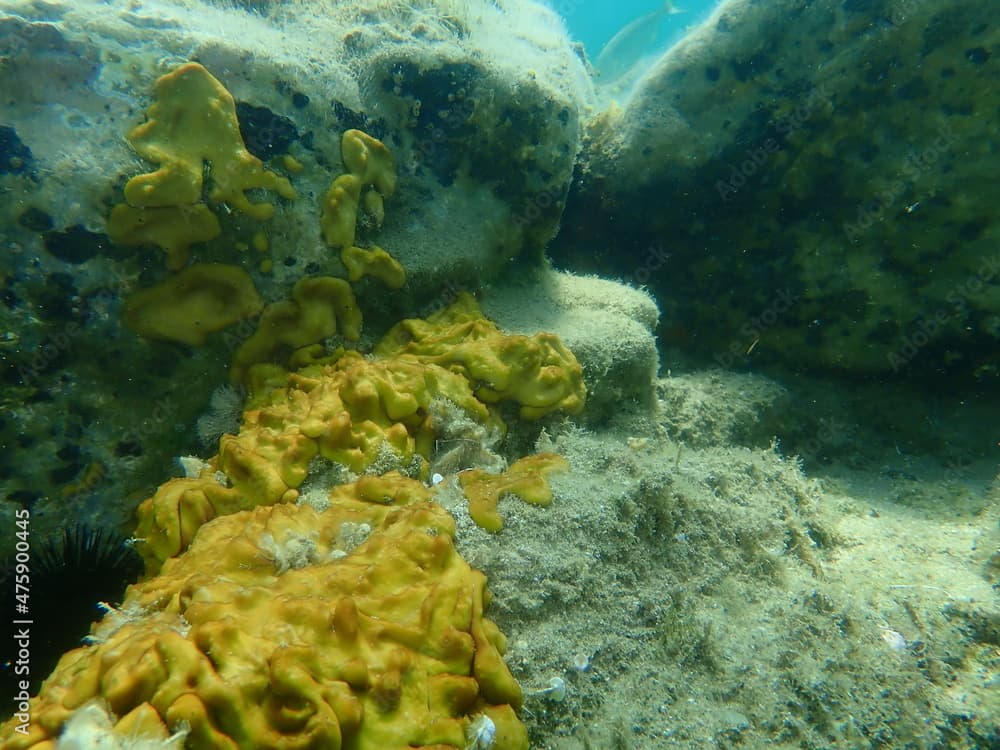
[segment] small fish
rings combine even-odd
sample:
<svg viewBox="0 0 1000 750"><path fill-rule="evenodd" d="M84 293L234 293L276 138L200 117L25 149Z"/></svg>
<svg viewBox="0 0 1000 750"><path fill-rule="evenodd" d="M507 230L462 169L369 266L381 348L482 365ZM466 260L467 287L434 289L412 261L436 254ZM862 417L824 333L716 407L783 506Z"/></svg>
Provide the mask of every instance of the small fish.
<svg viewBox="0 0 1000 750"><path fill-rule="evenodd" d="M676 8L670 0L666 0L661 7L633 20L616 33L602 48L594 65L601 77L602 82L610 82L620 77L630 70L641 58L650 52L660 31L660 22L663 17L685 12Z"/></svg>

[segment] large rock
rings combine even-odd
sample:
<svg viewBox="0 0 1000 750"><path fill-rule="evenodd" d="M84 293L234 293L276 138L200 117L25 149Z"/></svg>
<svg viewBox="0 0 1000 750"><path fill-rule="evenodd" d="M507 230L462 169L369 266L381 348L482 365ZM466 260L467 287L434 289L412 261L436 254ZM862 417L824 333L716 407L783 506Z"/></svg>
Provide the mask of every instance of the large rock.
<svg viewBox="0 0 1000 750"><path fill-rule="evenodd" d="M1000 296L996 291L1000 229L995 202L995 136L1000 98L999 29L988 21L995 8L985 0L963 0L948 4L878 0L782 0L767 3L728 0L700 27L658 61L620 108L613 106L593 120L578 179L553 255L565 267L615 273L651 287L664 306L664 337L723 366L748 362L912 375L950 369L982 377L994 377L1000 364Z"/></svg>
<svg viewBox="0 0 1000 750"><path fill-rule="evenodd" d="M146 341L121 326L122 299L169 276L159 248L118 246L108 239L106 220L127 179L157 168L134 153L125 135L145 119L157 79L187 61L198 61L234 95L246 146L270 168L289 176L299 198L277 201L275 216L266 222L214 205L223 232L217 240L192 246L192 259L244 266L266 302L287 298L294 282L306 275L344 275L337 252L325 245L319 228L320 202L333 178L342 173L341 134L358 127L383 140L395 157L399 178L380 231L361 236L386 248L407 270L408 284L392 294L368 279L356 287L370 341L395 320L450 301L456 290L487 284L513 261L538 266L545 245L555 233L580 142L581 114L592 99L589 78L552 10L525 0L498 5L490 2L268 3L148 2L110 5L96 0L0 0L0 194L0 233L3 243L0 367L4 415L0 429L0 485L12 500L34 505L37 534L63 523L67 513L99 523L117 519L162 478L169 457L200 450L193 426L224 376L234 349L253 329L253 322L217 334L200 348ZM286 154L293 156L303 168L287 170Z"/></svg>

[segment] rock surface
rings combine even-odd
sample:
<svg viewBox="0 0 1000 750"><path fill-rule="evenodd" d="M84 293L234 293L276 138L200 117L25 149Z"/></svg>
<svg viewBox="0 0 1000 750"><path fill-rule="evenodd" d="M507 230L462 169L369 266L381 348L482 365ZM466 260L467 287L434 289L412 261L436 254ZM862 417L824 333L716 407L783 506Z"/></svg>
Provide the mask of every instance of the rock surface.
<svg viewBox="0 0 1000 750"><path fill-rule="evenodd" d="M986 0L961 0L946 7L930 2L791 0L767 3L731 0L657 62L619 107L612 106L592 120L578 180L552 257L568 269L615 274L649 286L664 306L663 338L722 366L774 364L901 376L956 372L966 377L992 378L997 374L1000 331L998 218L993 197L1000 72L997 55L1000 33L988 20L995 9Z"/></svg>
<svg viewBox="0 0 1000 750"><path fill-rule="evenodd" d="M218 206L221 237L192 247L193 261L235 264L246 268L265 303L287 298L293 284L305 275L345 275L336 251L324 244L319 227L320 201L335 176L341 175L341 134L356 127L384 140L395 157L399 182L378 232L362 227L358 244L376 242L403 264L409 283L390 294L379 283L364 279L357 289L369 342L396 320L451 301L458 290L486 285L513 261L535 267L555 232L581 138L581 119L592 98L591 84L555 13L531 2L481 3L255 3L44 1L0 1L2 119L0 126L0 231L4 246L0 355L5 414L0 435L9 449L0 460L0 480L11 499L35 505L38 533L59 523L66 509L96 523L124 520L129 508L162 479L172 457L200 449L192 427L224 377L232 353L253 330L252 320L210 337L205 347L142 340L121 325L123 299L168 277L159 248L118 246L107 237L106 219L129 177L157 168L134 153L125 135L146 118L156 79L187 61L199 61L233 95L246 147L269 168L290 178L299 198L277 201L274 217L266 223ZM283 156L293 156L302 169L290 169Z"/></svg>

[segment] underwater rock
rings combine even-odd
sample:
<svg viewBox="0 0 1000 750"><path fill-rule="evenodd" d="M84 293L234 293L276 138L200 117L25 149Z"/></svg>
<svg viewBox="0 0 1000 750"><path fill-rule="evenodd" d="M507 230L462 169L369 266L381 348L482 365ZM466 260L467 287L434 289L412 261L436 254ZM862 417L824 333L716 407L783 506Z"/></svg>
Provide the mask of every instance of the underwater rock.
<svg viewBox="0 0 1000 750"><path fill-rule="evenodd" d="M489 288L483 293L482 306L487 315L506 331L528 334L540 329L555 333L576 356L581 365L588 390L586 410L579 419L592 427L647 416L655 410L655 381L659 363L655 334L658 318L657 305L645 292L605 279L575 276L567 273L550 272Z"/></svg>
<svg viewBox="0 0 1000 750"><path fill-rule="evenodd" d="M361 125L386 142L399 161L404 192L395 222L386 227L383 241L402 247L400 260L416 278L432 270L481 280L520 254L538 258L555 231L579 144L581 111L591 103L590 80L552 11L526 0L500 7L485 1L450 7L399 3L328 5L300 0L255 7L253 12L198 3L151 2L112 16L101 2L56 2L35 6L0 1L0 34L13 40L0 85L23 93L5 112L3 145L19 165L50 176L34 185L19 183L15 196L41 196L57 230L78 224L93 230L102 226L117 180L135 173L135 161L122 135L140 122L157 78L188 60L197 60L222 82L239 103L240 126L249 149L266 159L290 153L306 167L294 180L297 190L313 191L339 169L339 139L343 130ZM328 261L321 247L310 246L315 234L295 230L309 206L294 206L284 212L280 227L310 260Z"/></svg>
<svg viewBox="0 0 1000 750"><path fill-rule="evenodd" d="M764 3L730 0L654 65L620 108L613 105L592 120L582 165L552 257L568 269L613 273L648 285L664 306L662 339L721 367L775 364L905 377L952 372L968 377L994 377L1000 367L1000 298L995 291L1000 265L996 249L1000 228L994 200L994 115L1000 102L1000 72L987 52L1000 42L990 2L965 0L943 7L934 3L780 1Z"/></svg>
<svg viewBox="0 0 1000 750"><path fill-rule="evenodd" d="M298 199L275 196L275 214L266 224L229 202L203 207L221 231L195 231L189 261L244 266L265 301L284 299L302 276L348 275L336 252L321 241L319 197L342 171L340 140L344 130L358 126L384 141L397 161L399 186L380 226L359 226L358 246L366 249L374 238L405 268L407 284L389 294L366 278L357 290L372 334L418 309L449 302L457 289L485 286L512 262L539 265L545 245L555 233L581 139L582 112L592 100L591 84L554 11L527 0L498 5L484 0L459 4L280 2L148 2L110 6L97 0L28 3L0 0L0 38L5 41L0 90L18 92L6 103L0 130L0 234L5 248L0 323L9 334L0 344L0 371L9 418L0 422L0 441L32 451L15 469L0 461L0 488L11 498L34 497L38 533L60 525L66 511L114 525L128 516L139 496L160 481L173 456L197 450L194 424L225 375L232 353L254 329L252 324L234 327L195 350L139 338L122 325L123 299L171 278L158 249L143 244L149 219L195 230L189 208L133 210L129 246L109 239L108 217L128 179L157 168L127 140L156 101L155 82L191 60L202 64L238 103L239 126L246 146L267 161L265 169L291 181ZM51 472L46 460L65 442L79 444L84 464L107 466L99 482ZM206 191L224 177L221 165L205 164ZM17 504L0 503L0 524L9 521ZM138 447L130 456L115 454L123 440Z"/></svg>

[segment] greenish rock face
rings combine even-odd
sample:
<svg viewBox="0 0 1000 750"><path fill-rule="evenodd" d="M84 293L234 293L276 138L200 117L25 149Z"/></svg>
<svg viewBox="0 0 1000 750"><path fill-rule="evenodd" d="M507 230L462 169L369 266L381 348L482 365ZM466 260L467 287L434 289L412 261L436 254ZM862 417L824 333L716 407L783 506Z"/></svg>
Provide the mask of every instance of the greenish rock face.
<svg viewBox="0 0 1000 750"><path fill-rule="evenodd" d="M995 201L995 115L1000 104L1000 78L995 57L1000 31L987 20L994 9L985 0L967 0L942 8L934 3L875 2L813 4L807 13L791 2L726 4L717 19L666 55L636 89L625 110L593 121L590 145L553 254L559 264L611 272L655 290L664 310L663 338L722 365L782 363L796 367L915 376L952 372L988 379L1000 368L1000 220ZM584 257L574 249L585 242L596 250Z"/></svg>

